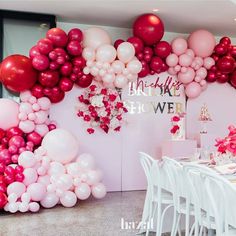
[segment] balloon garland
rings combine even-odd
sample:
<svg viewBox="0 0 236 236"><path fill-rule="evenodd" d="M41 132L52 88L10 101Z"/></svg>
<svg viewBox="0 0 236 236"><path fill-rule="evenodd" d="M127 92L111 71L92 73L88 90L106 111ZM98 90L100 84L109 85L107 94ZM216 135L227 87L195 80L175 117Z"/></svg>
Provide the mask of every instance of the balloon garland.
<svg viewBox="0 0 236 236"><path fill-rule="evenodd" d="M126 40L120 39L116 40L113 47L111 38L107 32L100 28L91 27L83 32L76 28L70 30L68 34L59 28L50 29L47 33L45 38L41 39L29 50L29 58L22 55L12 55L4 59L0 67L0 82L10 91L20 93L20 105L8 99L0 99L0 208L12 213L29 211L34 212L38 211L41 207L50 208L59 203L66 207L73 207L78 200L86 200L91 194L98 199L106 195L106 187L101 183L102 173L96 167L94 159L90 154L84 154L78 155L78 144L74 136L67 131L56 127L56 122L50 121L49 117L51 104L62 101L66 92L70 92L74 85L85 89L83 94L78 98L80 103L77 115L91 126L86 130L91 134L95 132L95 127L99 127L107 134L109 130L120 131L123 115L127 110L120 98L120 89L124 88L130 82L143 77L168 71L170 75L176 75L178 80L184 84L186 95L190 98L196 98L206 87L208 82L229 82L236 88L236 73L235 69L236 49L231 43L228 37L222 38L216 46L214 36L206 30L198 30L190 34L189 39L177 38L170 43L161 40L164 34L164 25L160 18L153 14L145 14L138 17L133 24L133 36Z"/></svg>

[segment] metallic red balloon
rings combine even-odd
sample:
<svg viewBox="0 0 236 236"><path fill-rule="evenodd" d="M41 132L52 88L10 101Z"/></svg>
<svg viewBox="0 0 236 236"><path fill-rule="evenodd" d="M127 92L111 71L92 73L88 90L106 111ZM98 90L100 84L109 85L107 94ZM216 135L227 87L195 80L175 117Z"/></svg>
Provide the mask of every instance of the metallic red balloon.
<svg viewBox="0 0 236 236"><path fill-rule="evenodd" d="M215 82L217 80L217 76L215 71L208 71L208 73L206 79L207 82Z"/></svg>
<svg viewBox="0 0 236 236"><path fill-rule="evenodd" d="M224 73L229 73L233 72L233 71L235 67L235 60L231 57L229 56L225 56L221 58L217 61L217 66L218 70L219 70Z"/></svg>
<svg viewBox="0 0 236 236"><path fill-rule="evenodd" d="M162 71L163 65L162 67L163 63L163 62L161 58L159 57L153 57L150 64L150 68L156 72L157 73L161 73Z"/></svg>
<svg viewBox="0 0 236 236"><path fill-rule="evenodd" d="M225 36L226 37L222 37L220 40L220 43L228 46L232 43L231 42L230 38Z"/></svg>
<svg viewBox="0 0 236 236"><path fill-rule="evenodd" d="M37 55L33 58L32 63L33 67L37 70L40 71L46 70L49 66L50 63L48 57L44 55Z"/></svg>
<svg viewBox="0 0 236 236"><path fill-rule="evenodd" d="M25 146L25 142L23 138L24 137L22 137L18 135L17 136L13 136L9 141L9 146L16 146L18 148L24 147Z"/></svg>
<svg viewBox="0 0 236 236"><path fill-rule="evenodd" d="M154 48L155 55L156 55L162 58L165 58L170 54L172 49L170 44L168 42L164 41L159 41L161 42L158 42Z"/></svg>
<svg viewBox="0 0 236 236"><path fill-rule="evenodd" d="M4 207L7 203L7 197L5 193L1 192L0 193L0 209L3 209Z"/></svg>
<svg viewBox="0 0 236 236"><path fill-rule="evenodd" d="M78 67L81 68L85 67L86 63L86 61L83 57L77 56L79 57L75 57L72 62L73 62L73 65Z"/></svg>
<svg viewBox="0 0 236 236"><path fill-rule="evenodd" d="M79 78L77 79L75 83L80 87L85 88L87 87L92 83L93 77L91 74L84 74Z"/></svg>
<svg viewBox="0 0 236 236"><path fill-rule="evenodd" d="M2 129L0 127L0 143L1 141L5 136L6 132Z"/></svg>
<svg viewBox="0 0 236 236"><path fill-rule="evenodd" d="M41 53L46 55L50 53L53 49L53 44L51 40L46 38L42 38L44 39L40 39L37 44L38 48Z"/></svg>
<svg viewBox="0 0 236 236"><path fill-rule="evenodd" d="M127 42L131 43L134 47L135 49L135 54L137 54L143 51L144 46L143 42L140 38L136 37L131 37L127 39Z"/></svg>
<svg viewBox="0 0 236 236"><path fill-rule="evenodd" d="M41 55L40 51L39 50L38 46L34 45L36 46L34 46L30 49L29 54L30 58L32 59L36 56Z"/></svg>
<svg viewBox="0 0 236 236"><path fill-rule="evenodd" d="M216 45L214 50L217 55L225 55L226 54L228 49L227 45L222 44L218 44Z"/></svg>
<svg viewBox="0 0 236 236"><path fill-rule="evenodd" d="M7 130L6 135L10 140L13 136L21 136L22 137L24 133L23 132L20 128L16 127L12 127L14 128L9 128L11 129Z"/></svg>
<svg viewBox="0 0 236 236"><path fill-rule="evenodd" d="M31 90L32 95L36 97L36 98L40 98L44 96L43 88L44 87L38 84L36 84L36 86L35 84Z"/></svg>
<svg viewBox="0 0 236 236"><path fill-rule="evenodd" d="M39 145L40 145L42 141L42 138L37 132L33 132L27 135L27 141L30 141L34 143L34 145L38 146Z"/></svg>
<svg viewBox="0 0 236 236"><path fill-rule="evenodd" d="M55 86L58 83L59 79L59 73L56 71L48 70L43 72L42 71L39 75L39 79L38 80L39 82L42 86L51 88Z"/></svg>
<svg viewBox="0 0 236 236"><path fill-rule="evenodd" d="M73 40L75 41L70 41L67 46L67 50L70 55L75 56L80 56L82 52L82 47L80 43L80 42Z"/></svg>
<svg viewBox="0 0 236 236"><path fill-rule="evenodd" d="M48 31L46 35L47 38L50 39L55 47L65 47L67 43L68 39L67 35L62 29L58 28L53 28L49 30Z"/></svg>
<svg viewBox="0 0 236 236"><path fill-rule="evenodd" d="M6 88L13 92L21 92L29 89L32 88L35 83L37 79L38 74L36 70L33 67L31 61L28 57L21 55L11 55L4 59L1 65L0 69L0 73L1 81Z"/></svg>
<svg viewBox="0 0 236 236"><path fill-rule="evenodd" d="M153 45L160 41L162 38L164 34L164 26L160 18L154 14L145 14L140 16L136 19L136 20L133 25L133 32L134 36L138 37L147 45Z"/></svg>
<svg viewBox="0 0 236 236"><path fill-rule="evenodd" d="M141 62L142 64L142 68L138 75L140 78L146 77L150 72L149 65L145 62L147 61L142 60Z"/></svg>
<svg viewBox="0 0 236 236"><path fill-rule="evenodd" d="M236 46L232 46L234 45L230 46L229 51L230 55L235 59L236 59Z"/></svg>
<svg viewBox="0 0 236 236"><path fill-rule="evenodd" d="M66 92L70 91L73 87L74 83L73 84L72 80L69 79L65 77L66 78L62 78L60 81L59 86L62 91Z"/></svg>
<svg viewBox="0 0 236 236"><path fill-rule="evenodd" d="M83 34L81 30L77 28L74 28L70 30L68 34L69 41L71 41L75 40L81 42L83 39Z"/></svg>
<svg viewBox="0 0 236 236"><path fill-rule="evenodd" d="M51 94L48 96L51 102L53 103L57 103L63 100L65 95L65 91L64 93L59 87L55 87L51 89Z"/></svg>
<svg viewBox="0 0 236 236"><path fill-rule="evenodd" d="M69 76L72 72L73 67L71 63L70 62L66 62L65 64L61 66L60 71L61 74L65 76Z"/></svg>
<svg viewBox="0 0 236 236"><path fill-rule="evenodd" d="M236 71L234 71L230 76L230 82L235 89L236 87Z"/></svg>
<svg viewBox="0 0 236 236"><path fill-rule="evenodd" d="M117 49L120 44L124 42L126 42L122 39L117 39L114 43L114 47Z"/></svg>
<svg viewBox="0 0 236 236"><path fill-rule="evenodd" d="M229 78L228 74L226 74L222 73L221 75L217 77L217 82L222 83L224 83L228 82Z"/></svg>

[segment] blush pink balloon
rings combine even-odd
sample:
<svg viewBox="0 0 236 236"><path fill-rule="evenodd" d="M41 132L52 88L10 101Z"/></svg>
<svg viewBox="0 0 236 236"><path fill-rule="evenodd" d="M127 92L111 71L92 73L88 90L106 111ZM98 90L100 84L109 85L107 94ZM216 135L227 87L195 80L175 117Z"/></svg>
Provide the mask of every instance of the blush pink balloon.
<svg viewBox="0 0 236 236"><path fill-rule="evenodd" d="M185 91L186 94L188 98L193 98L191 99L198 97L201 93L202 90L200 84L196 82L192 82L186 86Z"/></svg>
<svg viewBox="0 0 236 236"><path fill-rule="evenodd" d="M100 199L104 197L105 197L106 193L106 187L103 185L105 184L99 183L93 186L92 187L92 194L95 198Z"/></svg>
<svg viewBox="0 0 236 236"><path fill-rule="evenodd" d="M35 126L34 122L29 120L24 120L26 121L21 121L19 124L19 128L25 133L30 133L34 131L35 127Z"/></svg>
<svg viewBox="0 0 236 236"><path fill-rule="evenodd" d="M29 210L32 212L38 212L40 208L40 205L36 202L33 202L29 203Z"/></svg>
<svg viewBox="0 0 236 236"><path fill-rule="evenodd" d="M56 162L51 162L50 165L48 172L49 175L51 176L55 176L63 174L66 172L64 165L60 164L62 163Z"/></svg>
<svg viewBox="0 0 236 236"><path fill-rule="evenodd" d="M124 63L127 63L133 59L135 55L135 49L133 45L131 43L127 42L124 42L120 44L117 49L117 55L118 59Z"/></svg>
<svg viewBox="0 0 236 236"><path fill-rule="evenodd" d="M88 184L84 183L82 183L78 185L79 186L75 188L75 193L79 200L85 200L89 198L87 197L89 197L91 193L91 189Z"/></svg>
<svg viewBox="0 0 236 236"><path fill-rule="evenodd" d="M56 184L58 188L63 189L61 190L66 191L68 190L72 187L73 183L73 181L72 177L68 174L64 174L60 176Z"/></svg>
<svg viewBox="0 0 236 236"><path fill-rule="evenodd" d="M61 204L65 207L72 207L76 204L77 200L77 198L75 194L76 193L74 193L70 191L66 191L62 197L60 199Z"/></svg>
<svg viewBox="0 0 236 236"><path fill-rule="evenodd" d="M112 64L112 69L113 69L115 73L120 74L121 74L125 67L124 63L119 60L115 60Z"/></svg>
<svg viewBox="0 0 236 236"><path fill-rule="evenodd" d="M33 167L36 163L36 159L34 153L33 153L29 151L24 151L26 152L21 153L18 159L19 165L23 166L25 168L29 168Z"/></svg>
<svg viewBox="0 0 236 236"><path fill-rule="evenodd" d="M6 130L16 126L18 126L19 122L18 116L19 112L19 107L18 103L14 102L13 100L2 98L0 98L0 128Z"/></svg>
<svg viewBox="0 0 236 236"><path fill-rule="evenodd" d="M36 182L38 177L37 171L35 169L31 168L26 168L23 172L23 173L25 177L23 182L26 186L30 186L29 185Z"/></svg>
<svg viewBox="0 0 236 236"><path fill-rule="evenodd" d="M134 60L130 61L127 65L127 69L133 74L138 74L142 69L142 65L140 61L136 60Z"/></svg>
<svg viewBox="0 0 236 236"><path fill-rule="evenodd" d="M7 191L8 197L10 194L14 194L13 193L17 195L17 198L20 198L23 193L25 193L26 189L25 185L23 183L19 182L15 182L11 183L9 186L8 184Z"/></svg>
<svg viewBox="0 0 236 236"><path fill-rule="evenodd" d="M42 200L41 199L40 204L45 208L51 208L55 206L56 206L59 201L59 197L54 193L46 193L46 194Z"/></svg>
<svg viewBox="0 0 236 236"><path fill-rule="evenodd" d="M202 58L210 56L213 52L216 42L214 36L209 32L205 30L197 30L190 34L189 38L188 39L189 48L193 50L197 56L204 57Z"/></svg>
<svg viewBox="0 0 236 236"><path fill-rule="evenodd" d="M202 78L202 79L206 78L207 74L207 72L206 68L202 67L196 71L196 75Z"/></svg>
<svg viewBox="0 0 236 236"><path fill-rule="evenodd" d="M119 88L123 88L128 84L128 80L125 75L119 74L121 75L117 75L115 79L114 86L115 84L115 87Z"/></svg>
<svg viewBox="0 0 236 236"><path fill-rule="evenodd" d="M195 71L190 67L186 70L188 71L184 73L180 72L178 75L178 80L183 83L185 84L189 83L193 81L195 76Z"/></svg>
<svg viewBox="0 0 236 236"><path fill-rule="evenodd" d="M93 48L87 47L85 49L84 47L82 54L83 58L87 60L88 62L88 60L93 61L95 60L95 50Z"/></svg>
<svg viewBox="0 0 236 236"><path fill-rule="evenodd" d="M116 57L116 50L112 45L106 44L104 44L102 45L97 48L96 55L96 60L105 63L103 62L107 62L110 63L114 61Z"/></svg>
<svg viewBox="0 0 236 236"><path fill-rule="evenodd" d="M190 56L191 56L192 60L195 56L194 51L191 49L187 49L185 53L186 54Z"/></svg>
<svg viewBox="0 0 236 236"><path fill-rule="evenodd" d="M35 124L44 124L46 121L48 117L48 112L46 111L40 110L42 111L35 112L36 117L35 121L34 119Z"/></svg>
<svg viewBox="0 0 236 236"><path fill-rule="evenodd" d="M172 50L175 54L179 56L180 55L185 53L187 49L188 45L187 46L187 41L185 39L181 38L177 38L173 40L171 44L172 48Z"/></svg>
<svg viewBox="0 0 236 236"><path fill-rule="evenodd" d="M35 130L34 131L38 133L41 137L44 137L49 131L49 129L47 125L45 124L40 124L35 126Z"/></svg>
<svg viewBox="0 0 236 236"><path fill-rule="evenodd" d="M27 90L28 91L24 91L20 93L20 100L23 102L28 102L29 100L32 96L31 92Z"/></svg>
<svg viewBox="0 0 236 236"><path fill-rule="evenodd" d="M23 202L22 201L19 205L19 211L23 213L28 211L29 209L29 203Z"/></svg>
<svg viewBox="0 0 236 236"><path fill-rule="evenodd" d="M81 168L79 163L78 162L74 162L69 164L66 166L67 173L72 176L75 177L79 176L81 172Z"/></svg>
<svg viewBox="0 0 236 236"><path fill-rule="evenodd" d="M210 57L206 57L204 60L204 66L206 69L210 69L214 64L215 66L215 62L214 59Z"/></svg>
<svg viewBox="0 0 236 236"><path fill-rule="evenodd" d="M45 197L46 193L46 187L41 183L33 183L28 186L27 191L30 195L31 196L31 200L36 201L40 201Z"/></svg>
<svg viewBox="0 0 236 236"><path fill-rule="evenodd" d="M88 170L87 177L87 183L90 185L94 185L100 182L101 180L101 173L99 171L95 170L90 170L89 172Z"/></svg>
<svg viewBox="0 0 236 236"><path fill-rule="evenodd" d="M173 69L175 68L171 67L168 69L168 73L171 75L176 75L178 73Z"/></svg>
<svg viewBox="0 0 236 236"><path fill-rule="evenodd" d="M166 62L168 66L173 67L175 67L178 63L178 56L175 54L174 53L170 54L166 59Z"/></svg>
<svg viewBox="0 0 236 236"><path fill-rule="evenodd" d="M27 114L29 114L33 112L33 111L31 103L27 102L23 102L20 104L19 111Z"/></svg>
<svg viewBox="0 0 236 236"><path fill-rule="evenodd" d="M115 78L115 74L112 74L109 73L105 74L102 78L103 82L107 83L110 84L108 83L113 83L114 82L116 77Z"/></svg>
<svg viewBox="0 0 236 236"><path fill-rule="evenodd" d="M87 153L85 153L81 154L77 159L76 162L80 164L78 165L82 168L81 169L85 170L92 169L96 168L95 167L95 159L92 155Z"/></svg>
<svg viewBox="0 0 236 236"><path fill-rule="evenodd" d="M40 107L42 110L47 110L51 107L51 103L49 99L46 97L41 97L43 98L39 98L37 102L37 103Z"/></svg>
<svg viewBox="0 0 236 236"><path fill-rule="evenodd" d="M193 60L194 59L190 56L186 54L183 54L179 56L179 64L182 66L189 67L191 64Z"/></svg>

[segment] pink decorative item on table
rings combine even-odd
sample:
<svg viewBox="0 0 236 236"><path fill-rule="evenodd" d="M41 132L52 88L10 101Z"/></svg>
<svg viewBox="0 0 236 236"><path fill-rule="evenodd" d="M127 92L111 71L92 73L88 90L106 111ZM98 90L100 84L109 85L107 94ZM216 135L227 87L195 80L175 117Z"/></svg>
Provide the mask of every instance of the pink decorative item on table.
<svg viewBox="0 0 236 236"><path fill-rule="evenodd" d="M180 113L175 115L171 118L172 126L172 127L170 131L171 133L172 140L185 140L185 114L187 113Z"/></svg>
<svg viewBox="0 0 236 236"><path fill-rule="evenodd" d="M207 132L207 128L206 126L207 122L212 121L211 117L208 111L208 108L206 104L204 104L201 108L200 114L199 116L199 120L201 123L202 128L201 129L200 133L206 134Z"/></svg>

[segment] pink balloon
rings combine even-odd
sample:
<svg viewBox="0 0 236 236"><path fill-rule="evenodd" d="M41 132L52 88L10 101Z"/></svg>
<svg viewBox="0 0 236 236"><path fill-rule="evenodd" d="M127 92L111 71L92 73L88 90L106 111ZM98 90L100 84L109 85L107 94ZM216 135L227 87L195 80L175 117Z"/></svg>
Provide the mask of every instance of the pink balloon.
<svg viewBox="0 0 236 236"><path fill-rule="evenodd" d="M96 27L92 27L84 31L84 38L83 43L84 47L90 47L94 49L96 49L100 46L104 44L111 44L111 39L107 32L101 28Z"/></svg>
<svg viewBox="0 0 236 236"><path fill-rule="evenodd" d="M173 53L174 53L179 56L180 55L185 53L187 49L188 45L187 46L187 41L185 39L181 38L177 38L173 40L171 44Z"/></svg>
<svg viewBox="0 0 236 236"><path fill-rule="evenodd" d="M18 116L19 112L19 105L15 102L13 100L2 98L0 98L0 128L6 130L13 127L18 126L19 122Z"/></svg>
<svg viewBox="0 0 236 236"><path fill-rule="evenodd" d="M16 202L12 203L9 203L8 208L9 212L12 213L16 213L18 210L18 203Z"/></svg>
<svg viewBox="0 0 236 236"><path fill-rule="evenodd" d="M175 54L174 53L170 54L166 59L166 62L168 66L173 67L177 65L178 63L178 56Z"/></svg>
<svg viewBox="0 0 236 236"><path fill-rule="evenodd" d="M175 68L171 67L168 69L168 73L171 75L176 75L178 73L173 69Z"/></svg>
<svg viewBox="0 0 236 236"><path fill-rule="evenodd" d="M37 171L35 169L31 168L26 168L23 173L25 177L23 182L26 186L30 186L29 185L36 182L38 177Z"/></svg>
<svg viewBox="0 0 236 236"><path fill-rule="evenodd" d="M35 121L34 119L35 124L44 124L46 121L48 117L48 112L46 111L40 110L42 111L35 112L36 117Z"/></svg>
<svg viewBox="0 0 236 236"><path fill-rule="evenodd" d="M92 185L94 185L100 182L101 180L101 175L99 171L95 170L90 170L89 172L88 170L87 177L87 184Z"/></svg>
<svg viewBox="0 0 236 236"><path fill-rule="evenodd" d="M35 126L34 122L29 120L24 120L26 121L21 121L19 124L19 128L25 133L30 133L34 131L35 127Z"/></svg>
<svg viewBox="0 0 236 236"><path fill-rule="evenodd" d="M24 113L29 114L33 112L33 111L31 103L27 102L23 102L21 103L20 104L19 111Z"/></svg>
<svg viewBox="0 0 236 236"><path fill-rule="evenodd" d="M203 86L205 86L206 82L207 84L206 80L202 80L201 82L200 80L200 85Z"/></svg>
<svg viewBox="0 0 236 236"><path fill-rule="evenodd" d="M178 72L181 70L181 66L180 65L176 65L174 68L175 71Z"/></svg>
<svg viewBox="0 0 236 236"><path fill-rule="evenodd" d="M206 57L204 60L204 66L206 69L210 69L214 64L215 66L215 62L214 59L210 57Z"/></svg>
<svg viewBox="0 0 236 236"><path fill-rule="evenodd" d="M194 59L194 63L195 61L197 65L201 67L202 65L203 67L203 58L199 57L195 57Z"/></svg>
<svg viewBox="0 0 236 236"><path fill-rule="evenodd" d="M189 48L193 50L197 56L203 57L207 57L211 55L212 54L216 43L215 40L214 36L209 32L205 30L197 30L190 34L189 38L188 39Z"/></svg>
<svg viewBox="0 0 236 236"><path fill-rule="evenodd" d="M180 72L178 75L178 80L183 83L186 84L192 82L195 76L195 74L194 70L190 67L186 70L188 71L185 73Z"/></svg>
<svg viewBox="0 0 236 236"><path fill-rule="evenodd" d="M36 159L34 154L33 153L29 151L24 151L26 152L21 153L18 159L19 165L21 165L25 168L29 168L33 167L36 163Z"/></svg>
<svg viewBox="0 0 236 236"><path fill-rule="evenodd" d="M92 194L95 198L100 199L104 197L105 197L106 193L106 187L103 185L105 184L99 183L93 186L92 187Z"/></svg>
<svg viewBox="0 0 236 236"><path fill-rule="evenodd" d="M118 59L124 63L127 63L133 59L135 55L135 49L133 45L131 43L127 42L124 42L120 44L117 49L117 53Z"/></svg>
<svg viewBox="0 0 236 236"><path fill-rule="evenodd" d="M28 211L29 209L29 203L23 202L22 201L19 205L19 211L23 213Z"/></svg>
<svg viewBox="0 0 236 236"><path fill-rule="evenodd" d="M64 174L60 176L56 184L58 188L63 189L61 190L66 191L68 190L72 187L73 183L73 180L71 176L67 174Z"/></svg>
<svg viewBox="0 0 236 236"><path fill-rule="evenodd" d="M66 164L72 161L76 156L78 152L78 142L75 136L74 136L68 131L61 129L55 129L47 133L42 142L42 147L44 147L47 151L47 153L51 160L57 161Z"/></svg>
<svg viewBox="0 0 236 236"><path fill-rule="evenodd" d="M35 201L40 201L45 197L46 193L46 187L41 183L33 183L28 186L27 191L30 195L32 200Z"/></svg>
<svg viewBox="0 0 236 236"><path fill-rule="evenodd" d="M195 76L194 81L199 82L203 79L199 76Z"/></svg>
<svg viewBox="0 0 236 236"><path fill-rule="evenodd" d="M130 61L127 65L127 69L131 72L130 73L134 74L138 74L142 69L142 65L141 62L135 59L135 60Z"/></svg>
<svg viewBox="0 0 236 236"><path fill-rule="evenodd" d="M84 170L93 169L95 168L95 159L92 155L87 153L85 153L81 154L77 159L76 162L79 163L80 168Z"/></svg>
<svg viewBox="0 0 236 236"><path fill-rule="evenodd" d="M92 61L95 60L95 50L93 48L87 47L83 49L82 55L84 59L88 61L88 60Z"/></svg>
<svg viewBox="0 0 236 236"><path fill-rule="evenodd" d="M200 84L196 82L192 82L186 86L185 91L186 94L188 98L194 98L198 97L201 93L202 90Z"/></svg>
<svg viewBox="0 0 236 236"><path fill-rule="evenodd" d="M28 102L28 101L32 96L31 92L29 91L24 91L20 93L20 100L23 102Z"/></svg>
<svg viewBox="0 0 236 236"><path fill-rule="evenodd" d="M45 124L38 124L35 126L35 130L34 131L38 133L40 136L44 137L49 131L49 129L47 125Z"/></svg>
<svg viewBox="0 0 236 236"><path fill-rule="evenodd" d="M46 193L46 194L42 200L41 199L40 204L45 208L51 208L55 206L56 206L59 201L59 197L54 193Z"/></svg>
<svg viewBox="0 0 236 236"><path fill-rule="evenodd" d="M80 175L81 174L81 170L80 163L76 162L72 162L74 163L71 163L66 166L67 172L68 174L74 177L76 177Z"/></svg>
<svg viewBox="0 0 236 236"><path fill-rule="evenodd" d="M82 200L86 200L90 195L91 193L91 189L88 184L84 183L82 183L78 185L79 186L75 188L75 193L78 198L78 199Z"/></svg>
<svg viewBox="0 0 236 236"><path fill-rule="evenodd" d="M65 207L72 207L76 204L77 200L77 198L75 194L76 193L74 193L70 191L66 191L62 197L60 199L61 204Z"/></svg>
<svg viewBox="0 0 236 236"><path fill-rule="evenodd" d="M185 53L186 54L190 56L191 56L192 60L195 56L194 51L191 49L187 49Z"/></svg>
<svg viewBox="0 0 236 236"><path fill-rule="evenodd" d="M203 67L202 67L196 71L196 75L197 75L203 79L206 78L207 74L207 70Z"/></svg>
<svg viewBox="0 0 236 236"><path fill-rule="evenodd" d="M182 66L189 67L191 64L193 60L194 59L190 56L186 54L183 54L179 56L179 64Z"/></svg>
<svg viewBox="0 0 236 236"><path fill-rule="evenodd" d="M117 75L115 79L114 86L115 84L115 87L119 88L123 88L128 84L128 80L125 75L119 74L121 75Z"/></svg>
<svg viewBox="0 0 236 236"><path fill-rule="evenodd" d="M19 182L15 182L11 183L9 186L8 184L7 191L8 196L13 193L15 193L17 196L17 198L20 198L23 193L25 193L26 189L25 185L23 183Z"/></svg>
<svg viewBox="0 0 236 236"><path fill-rule="evenodd" d="M116 57L116 50L112 45L106 44L104 44L102 45L97 48L96 55L96 60L105 63L103 62L107 62L110 63L114 61Z"/></svg>
<svg viewBox="0 0 236 236"><path fill-rule="evenodd" d="M40 205L36 202L33 202L29 203L29 210L32 212L38 212L40 208Z"/></svg>
<svg viewBox="0 0 236 236"><path fill-rule="evenodd" d="M112 64L112 69L113 69L115 73L120 74L121 74L125 67L124 63L119 60L115 60Z"/></svg>
<svg viewBox="0 0 236 236"><path fill-rule="evenodd" d="M55 176L63 174L66 172L64 165L59 162L51 162L50 165L48 172L49 175L52 176L54 175Z"/></svg>
<svg viewBox="0 0 236 236"><path fill-rule="evenodd" d="M42 184L46 186L46 187L51 183L50 180L50 176L49 175L45 175L43 176L39 176L37 182Z"/></svg>
<svg viewBox="0 0 236 236"><path fill-rule="evenodd" d="M105 74L102 78L103 82L107 83L110 84L108 83L113 83L116 77L115 78L115 74L110 74L109 73Z"/></svg>
<svg viewBox="0 0 236 236"><path fill-rule="evenodd" d="M43 98L39 98L37 102L41 109L43 110L47 110L51 107L51 103L50 100L46 97L41 97Z"/></svg>

